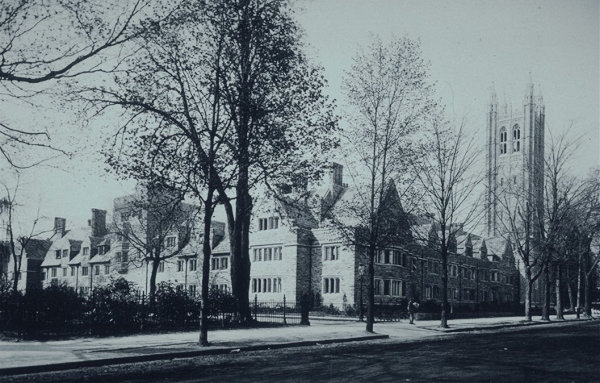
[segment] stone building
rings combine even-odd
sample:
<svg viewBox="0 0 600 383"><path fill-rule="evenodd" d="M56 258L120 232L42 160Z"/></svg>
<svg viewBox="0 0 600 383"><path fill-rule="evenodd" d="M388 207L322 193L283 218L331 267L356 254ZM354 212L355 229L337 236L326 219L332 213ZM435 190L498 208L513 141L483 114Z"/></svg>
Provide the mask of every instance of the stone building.
<svg viewBox="0 0 600 383"><path fill-rule="evenodd" d="M534 87L531 83L521 108L514 109L506 103L499 106L495 92L492 93L487 119L486 161L487 165L486 226L488 236L495 236L503 234L510 225L504 222L506 206L502 206L501 201L507 200L509 206L511 198L527 198L531 206L539 207L543 202L544 174L544 153L545 109L542 96L535 93Z"/></svg>
<svg viewBox="0 0 600 383"><path fill-rule="evenodd" d="M285 294L289 302L299 302L303 294L319 295L321 304L342 308L348 305L358 306L361 301L366 302L366 274L367 258L366 249L362 248L338 226L320 216L320 212L335 210L335 205L353 198L357 193L343 183L343 167L335 163L328 184L311 194L312 199L298 200L293 197L273 199L265 198L256 204L250 240L251 274L250 296L259 300L280 299ZM441 285L441 262L432 237L439 234L432 223L413 227L409 216L404 213L397 190L392 182L386 191L387 206L394 216L403 239L377 251L375 262L375 296L377 302L394 303L411 296L423 300L439 300ZM512 248L508 242L499 237L485 238L459 231L449 258L449 296L451 302L470 304L481 302L515 302L518 298L519 282Z"/></svg>

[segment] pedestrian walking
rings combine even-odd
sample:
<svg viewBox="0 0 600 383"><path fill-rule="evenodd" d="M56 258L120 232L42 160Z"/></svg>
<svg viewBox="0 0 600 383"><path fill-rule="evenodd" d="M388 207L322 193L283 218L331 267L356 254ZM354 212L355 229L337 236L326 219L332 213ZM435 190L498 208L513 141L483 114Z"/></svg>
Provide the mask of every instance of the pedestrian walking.
<svg viewBox="0 0 600 383"><path fill-rule="evenodd" d="M415 314L417 307L418 309L419 304L412 299L414 298L410 298L408 304L407 308L409 315L410 324L414 324Z"/></svg>

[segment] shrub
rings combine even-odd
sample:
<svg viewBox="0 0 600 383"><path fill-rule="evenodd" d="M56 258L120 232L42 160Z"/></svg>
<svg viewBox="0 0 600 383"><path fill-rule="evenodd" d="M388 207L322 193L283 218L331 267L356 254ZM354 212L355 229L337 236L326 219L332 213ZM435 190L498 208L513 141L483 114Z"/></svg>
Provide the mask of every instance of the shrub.
<svg viewBox="0 0 600 383"><path fill-rule="evenodd" d="M88 300L88 318L92 331L96 333L112 330L131 330L139 327L143 318L143 311L141 305L134 294L133 283L127 282L124 278L120 278L112 281L109 285L95 288Z"/></svg>
<svg viewBox="0 0 600 383"><path fill-rule="evenodd" d="M162 282L157 287L155 299L154 313L159 321L180 324L184 324L198 319L200 311L200 306L185 290L176 288L172 283Z"/></svg>

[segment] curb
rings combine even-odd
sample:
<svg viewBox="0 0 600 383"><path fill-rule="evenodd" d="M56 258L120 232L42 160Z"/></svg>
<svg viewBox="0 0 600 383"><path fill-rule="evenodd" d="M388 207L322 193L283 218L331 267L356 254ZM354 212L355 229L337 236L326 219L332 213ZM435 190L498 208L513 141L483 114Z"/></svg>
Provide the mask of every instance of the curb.
<svg viewBox="0 0 600 383"><path fill-rule="evenodd" d="M572 324L581 322L583 323L592 321L596 321L600 320L600 318L591 318L585 319L558 320L539 322L526 322L505 324L486 326L459 328L453 328L445 329L426 327L417 327L421 329L430 330L436 331L442 333L451 333L470 332L482 330L493 330L506 328L527 327L541 325L565 324L566 323Z"/></svg>
<svg viewBox="0 0 600 383"><path fill-rule="evenodd" d="M152 361L194 357L206 355L216 355L252 351L300 347L326 344L343 343L384 339L388 339L389 335L382 334L347 338L281 343L236 347L229 347L188 351L184 351L150 354L129 356L114 358L109 358L58 363L54 364L0 368L0 376L5 376L36 373L60 371L88 367L94 367Z"/></svg>

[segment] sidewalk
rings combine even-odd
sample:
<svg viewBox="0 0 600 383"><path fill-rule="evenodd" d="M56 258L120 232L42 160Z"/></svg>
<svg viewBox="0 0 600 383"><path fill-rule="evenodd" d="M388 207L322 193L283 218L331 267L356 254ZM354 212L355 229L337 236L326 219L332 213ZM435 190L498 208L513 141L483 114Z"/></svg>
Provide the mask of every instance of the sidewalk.
<svg viewBox="0 0 600 383"><path fill-rule="evenodd" d="M209 332L210 347L201 347L197 344L199 332L184 332L164 334L152 334L102 338L86 338L70 340L41 342L37 341L0 341L0 376L26 372L55 370L120 363L214 354L319 344L384 339L391 341L409 342L438 339L454 335L456 332L491 329L506 327L532 325L524 322L522 317L511 317L507 318L485 318L454 320L450 321L450 329L439 329L439 321L420 321L413 325L408 324L408 321L375 323L376 334L366 333L364 322L337 322L315 319L311 320L311 326L294 326L270 328L226 330L217 330ZM538 317L533 323L549 325L546 322L541 322ZM568 316L566 321L574 321L574 317Z"/></svg>

